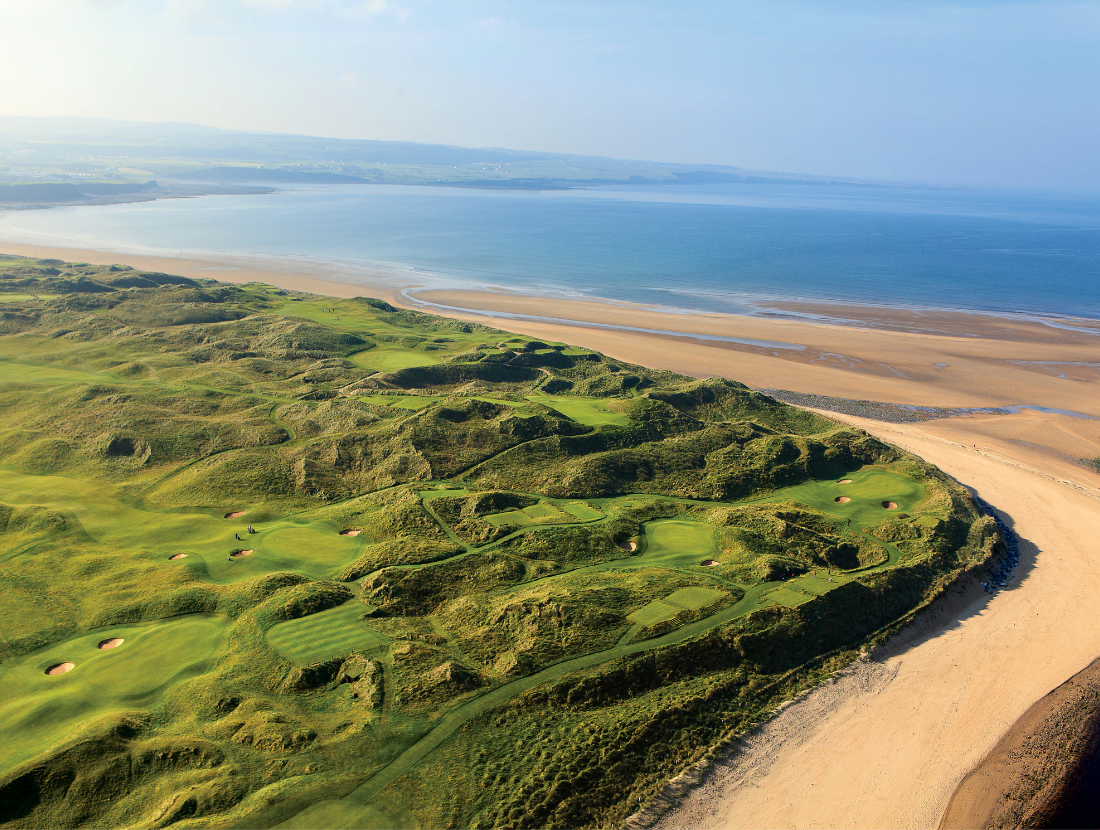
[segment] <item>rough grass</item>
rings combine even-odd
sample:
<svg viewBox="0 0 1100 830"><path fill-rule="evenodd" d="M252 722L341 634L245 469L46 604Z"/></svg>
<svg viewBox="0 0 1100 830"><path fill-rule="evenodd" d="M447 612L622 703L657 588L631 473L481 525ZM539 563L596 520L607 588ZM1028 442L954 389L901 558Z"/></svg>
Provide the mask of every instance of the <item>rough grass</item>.
<svg viewBox="0 0 1100 830"><path fill-rule="evenodd" d="M260 285L229 286L116 267L14 259L0 263L0 674L0 824L19 826L538 826L612 826L716 742L758 721L779 702L834 670L944 589L957 573L982 567L998 542L994 527L955 484L903 452L724 380L696 381L615 361L597 353L392 308L381 301L292 295ZM49 678L43 670L66 660L75 670ZM94 648L109 636L126 640L111 652Z"/></svg>

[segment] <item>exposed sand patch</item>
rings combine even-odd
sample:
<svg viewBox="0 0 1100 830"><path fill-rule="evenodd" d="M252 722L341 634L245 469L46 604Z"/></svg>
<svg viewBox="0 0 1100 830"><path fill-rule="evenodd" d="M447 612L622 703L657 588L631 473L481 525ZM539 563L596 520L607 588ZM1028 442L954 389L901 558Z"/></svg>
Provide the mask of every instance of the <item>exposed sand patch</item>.
<svg viewBox="0 0 1100 830"><path fill-rule="evenodd" d="M839 496L833 500L837 503L847 503L851 501L850 497L843 496Z"/></svg>
<svg viewBox="0 0 1100 830"><path fill-rule="evenodd" d="M98 642L97 648L101 650L106 650L116 648L124 643L124 638L109 638Z"/></svg>
<svg viewBox="0 0 1100 830"><path fill-rule="evenodd" d="M709 559L703 561L700 565L707 567L713 567L721 564L715 560Z"/></svg>
<svg viewBox="0 0 1100 830"><path fill-rule="evenodd" d="M188 553L179 553L169 557L169 561L173 561L188 557Z"/></svg>
<svg viewBox="0 0 1100 830"><path fill-rule="evenodd" d="M894 510L898 508L897 503L890 501L883 501L881 504L882 507L887 510Z"/></svg>
<svg viewBox="0 0 1100 830"><path fill-rule="evenodd" d="M246 550L239 550L232 552L231 557L235 558L239 558L244 557L250 555L254 552L251 548Z"/></svg>
<svg viewBox="0 0 1100 830"><path fill-rule="evenodd" d="M633 552L637 550L637 543L633 541L627 541L618 543L618 547L624 550L628 551Z"/></svg>
<svg viewBox="0 0 1100 830"><path fill-rule="evenodd" d="M849 479L843 479L837 482L837 483L841 485L851 484L853 480Z"/></svg>
<svg viewBox="0 0 1100 830"><path fill-rule="evenodd" d="M359 535L362 531L359 529L347 529L340 531L339 535L343 536L354 537Z"/></svg>
<svg viewBox="0 0 1100 830"><path fill-rule="evenodd" d="M68 672L75 668L75 663L66 661L49 666L45 671L45 674L51 676L63 674Z"/></svg>
<svg viewBox="0 0 1100 830"><path fill-rule="evenodd" d="M244 511L234 511L225 514L224 517L226 519L233 519L238 518L244 515Z"/></svg>

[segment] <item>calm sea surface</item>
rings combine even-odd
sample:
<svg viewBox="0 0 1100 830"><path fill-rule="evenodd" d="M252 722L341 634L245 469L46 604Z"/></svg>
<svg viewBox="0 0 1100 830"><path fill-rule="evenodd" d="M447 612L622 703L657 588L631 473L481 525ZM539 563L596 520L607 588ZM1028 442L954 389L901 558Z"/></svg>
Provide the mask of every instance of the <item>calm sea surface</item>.
<svg viewBox="0 0 1100 830"><path fill-rule="evenodd" d="M532 192L396 186L336 186L297 188L266 196L222 196L150 203L13 212L0 217L0 240L34 239L134 251L189 251L305 257L362 265L381 264L420 271L427 283L433 274L476 283L544 291L556 290L698 310L738 310L756 298L799 298L1100 317L1100 198L967 191L818 186L726 185Z"/></svg>

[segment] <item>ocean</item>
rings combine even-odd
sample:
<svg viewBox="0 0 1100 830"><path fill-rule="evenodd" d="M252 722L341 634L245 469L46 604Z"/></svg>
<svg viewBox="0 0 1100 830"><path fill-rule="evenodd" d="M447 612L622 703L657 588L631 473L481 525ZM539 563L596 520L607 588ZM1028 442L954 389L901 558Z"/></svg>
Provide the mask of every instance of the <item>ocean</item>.
<svg viewBox="0 0 1100 830"><path fill-rule="evenodd" d="M10 212L0 217L0 240L172 255L191 253L297 257L349 265L347 281L356 282L354 266L381 266L402 271L415 283L502 287L557 295L600 297L692 310L742 312L779 299L1100 317L1100 199L1077 196L964 190L812 185L627 186L540 192L381 185L291 187L271 195L215 196L154 202Z"/></svg>

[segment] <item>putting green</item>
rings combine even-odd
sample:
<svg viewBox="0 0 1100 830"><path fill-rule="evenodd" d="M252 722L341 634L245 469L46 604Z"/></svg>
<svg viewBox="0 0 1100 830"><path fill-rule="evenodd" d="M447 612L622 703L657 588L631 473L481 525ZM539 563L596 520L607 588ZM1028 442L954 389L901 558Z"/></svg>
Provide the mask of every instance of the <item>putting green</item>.
<svg viewBox="0 0 1100 830"><path fill-rule="evenodd" d="M705 560L714 557L717 553L713 538L712 528L707 524L676 519L652 521L645 525L645 551L632 560L639 567L646 566L679 567L699 565Z"/></svg>
<svg viewBox="0 0 1100 830"><path fill-rule="evenodd" d="M75 637L0 665L0 685L6 693L0 708L0 731L6 738L0 745L0 765L6 768L45 750L85 722L113 710L152 706L169 687L202 670L217 648L229 624L227 619L212 615L192 615L181 619L144 624L118 626ZM47 667L67 661L76 665L67 673L51 676L45 674ZM125 641L116 648L101 651L97 644L112 637Z"/></svg>
<svg viewBox="0 0 1100 830"><path fill-rule="evenodd" d="M427 353L387 347L378 347L355 354L350 358L352 362L364 368L373 369L377 371L390 372L402 369L437 364L442 360Z"/></svg>
<svg viewBox="0 0 1100 830"><path fill-rule="evenodd" d="M355 651L367 650L386 642L387 638L375 631L358 618L367 610L361 603L353 601L338 607L276 625L267 632L267 639L270 645L285 658L299 666L346 655Z"/></svg>
<svg viewBox="0 0 1100 830"><path fill-rule="evenodd" d="M609 425L626 425L631 422L625 414L609 411L611 400L602 398L564 397L541 395L531 395L526 398L533 402L548 406L576 422L592 426Z"/></svg>
<svg viewBox="0 0 1100 830"><path fill-rule="evenodd" d="M925 497L926 486L922 483L902 475L878 468L869 467L836 480L817 481L782 489L761 500L757 503L773 503L783 501L797 501L831 514L851 519L862 524L877 524L890 515L914 511ZM897 509L885 510L882 502L894 502ZM843 478L851 479L851 484L838 484ZM849 498L849 502L837 502L837 498Z"/></svg>
<svg viewBox="0 0 1100 830"><path fill-rule="evenodd" d="M336 526L324 521L305 526L283 522L277 522L252 534L241 534L243 541L227 543L225 555L219 552L198 557L204 562L211 579L220 582L233 582L274 571L295 571L314 578L328 578L341 567L356 558L366 543L361 537L341 536ZM227 555L231 549L252 549L253 554L229 560ZM190 562L192 557L183 562Z"/></svg>

